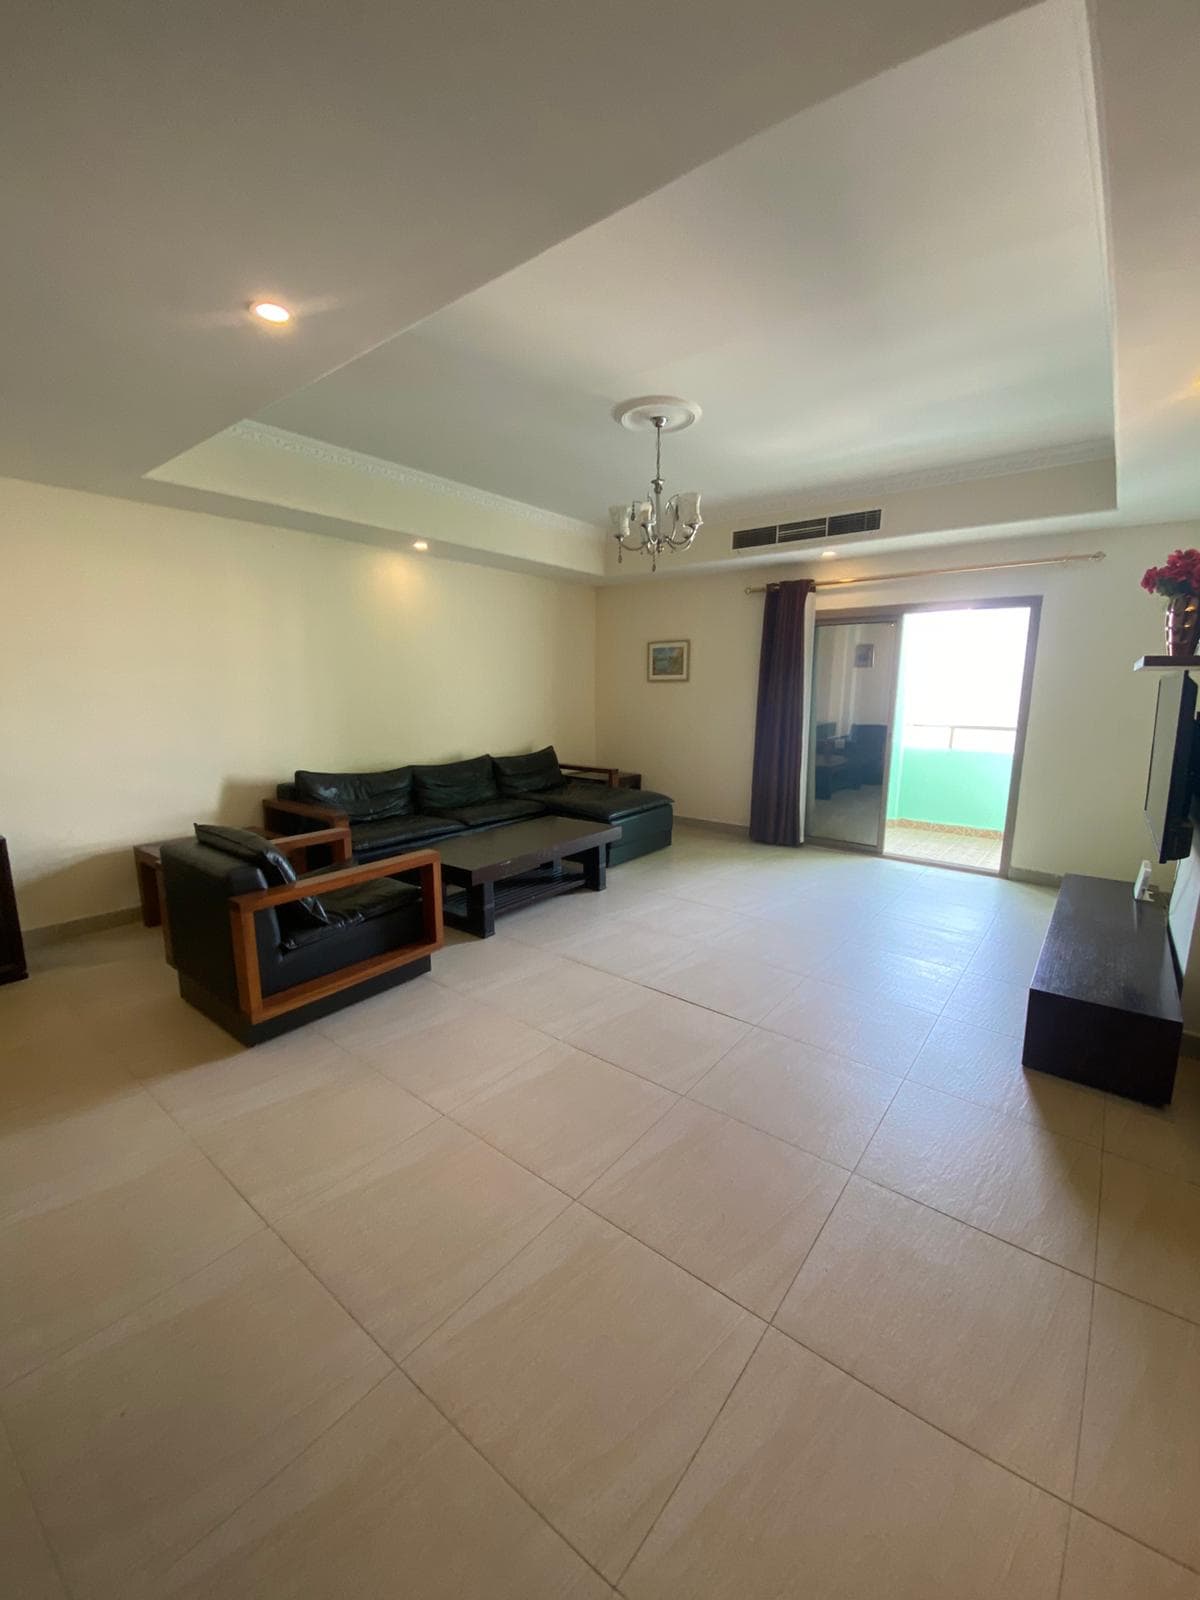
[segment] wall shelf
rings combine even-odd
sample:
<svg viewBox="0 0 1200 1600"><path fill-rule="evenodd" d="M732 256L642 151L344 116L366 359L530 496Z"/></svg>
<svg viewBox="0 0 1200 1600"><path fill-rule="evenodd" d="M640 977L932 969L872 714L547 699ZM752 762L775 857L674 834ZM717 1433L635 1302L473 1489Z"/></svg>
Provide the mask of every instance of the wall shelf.
<svg viewBox="0 0 1200 1600"><path fill-rule="evenodd" d="M1200 671L1200 656L1178 657L1162 655L1144 655L1134 662L1134 671L1161 671L1184 670Z"/></svg>

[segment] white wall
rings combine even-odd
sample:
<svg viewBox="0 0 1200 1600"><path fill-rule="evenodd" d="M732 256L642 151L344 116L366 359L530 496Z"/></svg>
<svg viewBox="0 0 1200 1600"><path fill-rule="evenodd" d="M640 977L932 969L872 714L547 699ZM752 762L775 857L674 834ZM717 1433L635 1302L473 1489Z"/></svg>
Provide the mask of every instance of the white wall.
<svg viewBox="0 0 1200 1600"><path fill-rule="evenodd" d="M1093 564L883 583L816 595L818 614L909 601L1042 595L1043 606L1013 855L1013 867L1058 874L1071 871L1130 879L1150 848L1141 813L1154 710L1155 679L1131 671L1136 656L1162 650L1161 604L1138 589L1141 572L1177 546L1200 543L1200 524L1107 530L935 550L835 564L838 576L1104 550L1106 560ZM669 577L601 590L597 626L597 759L643 771L645 784L673 794L680 814L738 824L748 821L762 596L745 596L744 587L765 578L745 570L711 576ZM692 641L691 682L681 685L647 684L642 666L647 640L688 636ZM770 567L768 577L833 576L833 563L818 563L816 569Z"/></svg>
<svg viewBox="0 0 1200 1600"><path fill-rule="evenodd" d="M594 590L584 586L370 548L321 536L0 479L0 567L4 588L0 657L0 830L8 837L24 925L33 928L127 906L137 901L130 846L187 832L195 820L259 821L258 800L297 767L364 768L528 749L551 740L566 760L594 757Z"/></svg>

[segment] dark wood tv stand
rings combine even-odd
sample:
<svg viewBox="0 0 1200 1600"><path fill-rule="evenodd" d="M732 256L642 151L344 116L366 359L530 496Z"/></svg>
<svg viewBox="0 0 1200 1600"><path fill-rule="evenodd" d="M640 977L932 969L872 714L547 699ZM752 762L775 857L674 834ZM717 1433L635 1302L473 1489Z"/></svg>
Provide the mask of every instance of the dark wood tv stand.
<svg viewBox="0 0 1200 1600"><path fill-rule="evenodd" d="M1171 1100L1182 1035L1182 1013L1178 978L1164 908L1133 899L1130 883L1076 875L1065 876L1030 988L1022 1059L1024 1066L1154 1105L1165 1105Z"/></svg>

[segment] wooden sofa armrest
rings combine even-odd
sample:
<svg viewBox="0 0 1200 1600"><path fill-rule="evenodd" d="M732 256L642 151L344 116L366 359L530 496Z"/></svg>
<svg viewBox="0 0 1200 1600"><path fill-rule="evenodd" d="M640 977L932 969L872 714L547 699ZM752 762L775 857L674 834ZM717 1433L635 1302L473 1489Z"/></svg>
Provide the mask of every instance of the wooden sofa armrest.
<svg viewBox="0 0 1200 1600"><path fill-rule="evenodd" d="M561 770L567 773L587 773L602 776L607 784L612 787L618 786L620 769L601 766L576 763L560 763Z"/></svg>
<svg viewBox="0 0 1200 1600"><path fill-rule="evenodd" d="M240 1008L251 1024L263 1022L432 954L444 945L440 855L436 851L423 850L378 860L369 864L336 868L279 888L251 892L230 898L231 930ZM423 922L422 940L291 987L278 995L263 997L254 922L255 913L301 899L314 893L323 893L410 871L419 872Z"/></svg>
<svg viewBox="0 0 1200 1600"><path fill-rule="evenodd" d="M308 802L268 798L263 800L263 824L269 831L279 834L297 833L307 831L314 827L329 828L348 828L349 820L347 814L335 808Z"/></svg>
<svg viewBox="0 0 1200 1600"><path fill-rule="evenodd" d="M349 826L341 826L300 833L267 834L268 840L276 850L290 860L296 857L296 870L301 873L308 871L308 851L313 848L328 848L332 854L332 861L335 866L350 863L352 859L352 847Z"/></svg>

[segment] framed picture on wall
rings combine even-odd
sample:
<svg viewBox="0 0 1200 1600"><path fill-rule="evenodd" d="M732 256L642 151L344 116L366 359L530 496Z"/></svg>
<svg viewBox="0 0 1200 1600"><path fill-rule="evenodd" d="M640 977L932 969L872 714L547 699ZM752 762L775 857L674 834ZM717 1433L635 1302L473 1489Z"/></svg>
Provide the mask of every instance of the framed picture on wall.
<svg viewBox="0 0 1200 1600"><path fill-rule="evenodd" d="M647 676L649 681L672 682L688 682L690 667L690 640L685 640L649 642L647 648Z"/></svg>
<svg viewBox="0 0 1200 1600"><path fill-rule="evenodd" d="M875 653L876 647L874 643L860 643L855 646L854 667L859 668L873 668L875 664Z"/></svg>

